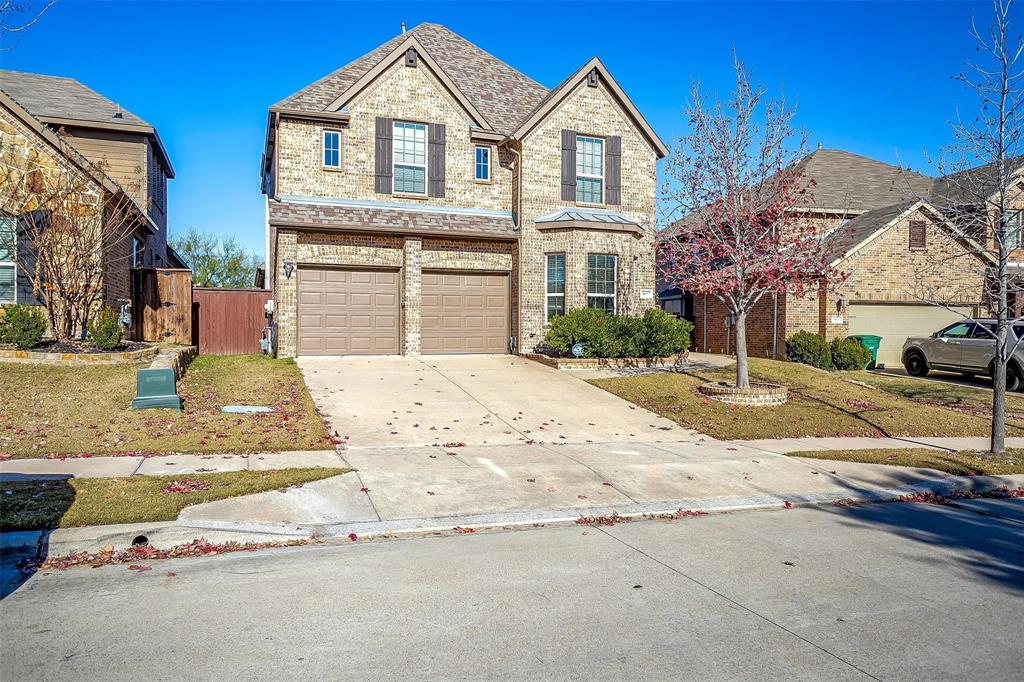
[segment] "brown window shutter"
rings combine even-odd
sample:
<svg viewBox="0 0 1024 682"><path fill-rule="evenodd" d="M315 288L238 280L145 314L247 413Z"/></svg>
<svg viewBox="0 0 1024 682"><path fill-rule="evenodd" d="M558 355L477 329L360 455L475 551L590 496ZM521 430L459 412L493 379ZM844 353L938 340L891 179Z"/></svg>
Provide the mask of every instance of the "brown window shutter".
<svg viewBox="0 0 1024 682"><path fill-rule="evenodd" d="M429 197L445 197L445 160L446 138L446 128L444 124L432 124L428 124L428 178L427 189Z"/></svg>
<svg viewBox="0 0 1024 682"><path fill-rule="evenodd" d="M621 205L621 136L609 136L606 140L606 166L605 170L606 178L606 203L610 205Z"/></svg>
<svg viewBox="0 0 1024 682"><path fill-rule="evenodd" d="M564 129L561 132L561 200L566 201L575 201L576 195L576 131Z"/></svg>
<svg viewBox="0 0 1024 682"><path fill-rule="evenodd" d="M923 221L911 221L909 224L909 248L914 249L922 249L926 248L926 223Z"/></svg>
<svg viewBox="0 0 1024 682"><path fill-rule="evenodd" d="M393 185L392 155L393 145L393 122L392 118L377 117L375 133L375 192L385 194L391 194Z"/></svg>

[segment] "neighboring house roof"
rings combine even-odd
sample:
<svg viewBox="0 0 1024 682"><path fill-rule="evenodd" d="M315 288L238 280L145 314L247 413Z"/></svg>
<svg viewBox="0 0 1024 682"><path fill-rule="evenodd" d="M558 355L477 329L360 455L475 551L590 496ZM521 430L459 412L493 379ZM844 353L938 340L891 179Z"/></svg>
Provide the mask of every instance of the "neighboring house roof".
<svg viewBox="0 0 1024 682"><path fill-rule="evenodd" d="M931 177L838 149L819 149L807 155L797 162L796 169L801 171L804 183L814 183L808 192L811 201L803 207L854 213L871 210L895 204L905 200L927 197L933 181Z"/></svg>
<svg viewBox="0 0 1024 682"><path fill-rule="evenodd" d="M154 127L138 116L72 78L0 69L0 88L35 117L47 124L92 127L138 133L152 136L162 156L169 178L175 176L165 149Z"/></svg>
<svg viewBox="0 0 1024 682"><path fill-rule="evenodd" d="M980 203L995 193L998 184L997 163L992 163L949 174L935 180L930 197L933 202L946 206ZM1024 155L1018 155L1007 160L1007 169L1011 175L1018 173L1024 168Z"/></svg>
<svg viewBox="0 0 1024 682"><path fill-rule="evenodd" d="M67 161L89 176L101 187L115 196L123 197L131 208L139 214L141 223L152 233L158 232L159 228L131 195L126 192L122 187L83 155L50 127L34 116L0 87L0 104L8 109L26 125L31 128L49 144Z"/></svg>
<svg viewBox="0 0 1024 682"><path fill-rule="evenodd" d="M306 197L284 197L269 202L269 224L279 227L302 227L354 231L392 232L410 234L473 236L497 239L516 239L518 235L510 212L485 212L422 206L411 206L388 202L329 200Z"/></svg>
<svg viewBox="0 0 1024 682"><path fill-rule="evenodd" d="M279 102L272 108L314 112L323 112L378 64L390 56L412 36L436 64L478 110L495 132L509 133L527 116L548 92L544 87L497 58L439 24L425 23L397 36L382 45Z"/></svg>

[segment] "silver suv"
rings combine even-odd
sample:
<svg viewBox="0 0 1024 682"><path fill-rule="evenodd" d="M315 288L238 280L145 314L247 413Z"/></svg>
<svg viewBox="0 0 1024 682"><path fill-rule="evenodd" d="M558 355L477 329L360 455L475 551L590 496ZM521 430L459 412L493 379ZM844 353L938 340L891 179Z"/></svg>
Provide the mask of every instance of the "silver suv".
<svg viewBox="0 0 1024 682"><path fill-rule="evenodd" d="M903 343L902 362L908 373L913 376L926 376L931 369L958 372L968 377L992 375L995 350L994 332L996 321L992 319L964 320L951 324L928 337L910 337ZM1016 347L1007 367L1007 391L1018 391L1024 386L1024 342ZM1024 336L1024 323L1017 322L1010 325L1008 332L1010 344Z"/></svg>

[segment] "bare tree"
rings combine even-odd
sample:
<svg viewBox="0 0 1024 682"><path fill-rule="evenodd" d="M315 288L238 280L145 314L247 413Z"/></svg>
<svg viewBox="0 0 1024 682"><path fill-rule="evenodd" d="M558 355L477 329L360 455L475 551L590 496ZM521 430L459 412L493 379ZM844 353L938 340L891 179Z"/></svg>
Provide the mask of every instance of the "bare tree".
<svg viewBox="0 0 1024 682"><path fill-rule="evenodd" d="M64 342L83 337L91 315L103 301L109 274L116 268L127 270L131 256L130 237L139 225L140 214L135 203L120 190L113 192L99 185L81 170L62 166L49 155L33 150L23 154L7 143L0 150L0 213L17 218L15 258L18 273L30 282L33 294L46 309L51 331L57 340Z"/></svg>
<svg viewBox="0 0 1024 682"><path fill-rule="evenodd" d="M749 387L745 319L763 297L788 293L798 296L817 290L831 275L825 244L813 225L792 209L806 204L809 190L795 164L805 153L807 135L797 133L791 125L796 111L783 100L767 100L765 88L752 85L742 64L734 55L736 88L727 101L709 102L699 83L694 82L685 112L689 128L668 160L666 198L685 217L663 234L658 254L659 279L694 293L712 295L729 309L735 330L738 387Z"/></svg>
<svg viewBox="0 0 1024 682"><path fill-rule="evenodd" d="M1024 45L1019 36L1011 37L1009 27L1014 0L993 0L994 16L990 27L982 32L972 20L971 34L977 45L979 60L966 62L964 71L954 77L977 99L977 113L967 118L958 115L951 124L955 142L944 150L937 166L941 174L928 197L922 197L937 214L936 222L948 228L934 233L945 237L948 247L915 271L915 296L926 302L958 312L957 300L981 300L982 312L995 319L994 325L979 324L975 327L995 339L995 350L992 364L993 394L990 448L994 455L1005 451L1006 388L1024 383L1024 376L1010 362L1019 340L1008 331L1015 317L1015 294L1021 293L1024 273L1014 267L1014 253L1021 254L1021 219L1024 197L1020 173L1024 95L1020 86L1024 71L1019 63ZM948 271L952 263L965 275L957 282L935 276L943 268Z"/></svg>

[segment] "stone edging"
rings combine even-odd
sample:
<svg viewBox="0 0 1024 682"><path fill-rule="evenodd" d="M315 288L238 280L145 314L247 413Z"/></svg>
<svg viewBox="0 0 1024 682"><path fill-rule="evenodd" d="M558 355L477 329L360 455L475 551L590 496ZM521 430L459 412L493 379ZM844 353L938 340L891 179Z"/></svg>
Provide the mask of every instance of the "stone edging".
<svg viewBox="0 0 1024 682"><path fill-rule="evenodd" d="M110 365L136 363L154 358L161 352L158 346L131 351L100 353L68 353L22 350L0 350L0 362L18 362L44 364L95 365L95 364Z"/></svg>
<svg viewBox="0 0 1024 682"><path fill-rule="evenodd" d="M167 347L161 348L159 353L150 365L150 369L163 368L173 368L175 375L175 380L179 380L184 374L188 366L191 362L198 354L198 348L195 346L178 346L176 347Z"/></svg>
<svg viewBox="0 0 1024 682"><path fill-rule="evenodd" d="M748 406L768 406L785 404L788 398L788 389L783 386L772 384L755 384L748 388L740 388L720 383L706 383L697 387L697 391L702 395L717 401L732 404Z"/></svg>
<svg viewBox="0 0 1024 682"><path fill-rule="evenodd" d="M662 358L576 358L552 357L547 355L532 353L523 354L523 357L560 370L607 368L665 367L672 366L687 361L689 352L683 353Z"/></svg>

